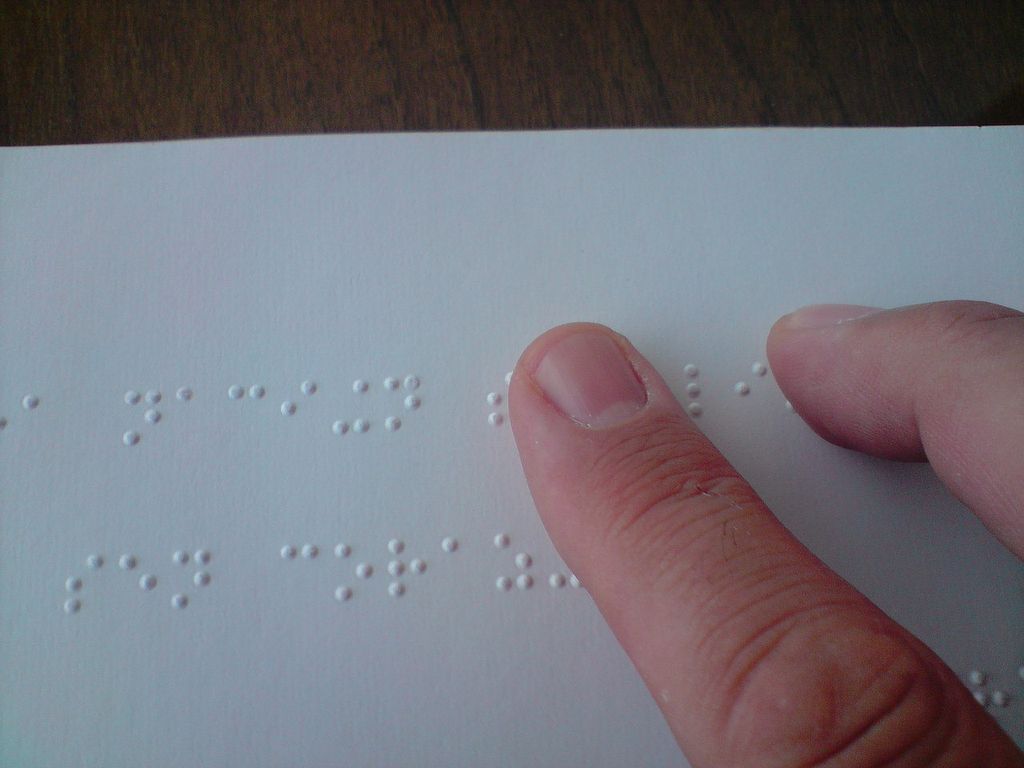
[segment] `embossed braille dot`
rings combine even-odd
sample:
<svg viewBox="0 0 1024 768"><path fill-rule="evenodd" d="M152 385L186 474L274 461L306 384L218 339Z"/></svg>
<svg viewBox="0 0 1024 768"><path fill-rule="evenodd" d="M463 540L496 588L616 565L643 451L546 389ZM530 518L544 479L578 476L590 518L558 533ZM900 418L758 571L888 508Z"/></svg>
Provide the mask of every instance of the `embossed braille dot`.
<svg viewBox="0 0 1024 768"><path fill-rule="evenodd" d="M93 570L99 570L104 564L104 558L98 554L93 554L87 557L86 562L87 567Z"/></svg>
<svg viewBox="0 0 1024 768"><path fill-rule="evenodd" d="M394 416L390 416L385 419L385 428L389 431L396 431L400 429L402 424L400 418Z"/></svg>
<svg viewBox="0 0 1024 768"><path fill-rule="evenodd" d="M211 576L207 571L199 571L194 574L193 581L197 587L204 587L210 584Z"/></svg>
<svg viewBox="0 0 1024 768"><path fill-rule="evenodd" d="M145 412L144 417L147 422L151 424L156 424L160 421L162 417L160 412L155 409L150 409Z"/></svg>
<svg viewBox="0 0 1024 768"><path fill-rule="evenodd" d="M420 379L416 376L411 374L406 376L403 383L404 387L408 391L414 391L419 388L420 384Z"/></svg>
<svg viewBox="0 0 1024 768"><path fill-rule="evenodd" d="M77 577L71 577L66 580L65 585L66 591L72 593L80 591L82 589L83 583L81 579Z"/></svg>
<svg viewBox="0 0 1024 768"><path fill-rule="evenodd" d="M549 583L552 588L563 588L566 584L566 579L564 575L560 573L552 573L549 578Z"/></svg>
<svg viewBox="0 0 1024 768"><path fill-rule="evenodd" d="M176 396L179 401L187 402L192 400L194 396L194 393L192 389L188 387L181 387L176 391Z"/></svg>
<svg viewBox="0 0 1024 768"><path fill-rule="evenodd" d="M306 380L301 383L300 388L301 392L305 395L310 396L314 394L318 391L318 385L314 381L310 380Z"/></svg>
<svg viewBox="0 0 1024 768"><path fill-rule="evenodd" d="M229 399L238 400L245 396L245 390L243 386L236 384L229 386L227 392Z"/></svg>
<svg viewBox="0 0 1024 768"><path fill-rule="evenodd" d="M383 381L383 386L387 389L393 391L399 389L400 383L397 378L388 376Z"/></svg>
<svg viewBox="0 0 1024 768"><path fill-rule="evenodd" d="M752 373L757 376L765 376L767 372L767 368L762 362L758 361L753 363L751 367Z"/></svg>
<svg viewBox="0 0 1024 768"><path fill-rule="evenodd" d="M419 408L421 404L421 400L418 396L414 395L408 395L404 401L404 406L406 410L415 410Z"/></svg>
<svg viewBox="0 0 1024 768"><path fill-rule="evenodd" d="M334 549L334 553L337 558L346 558L350 556L351 552L351 548L348 544L344 543L338 543Z"/></svg>
<svg viewBox="0 0 1024 768"><path fill-rule="evenodd" d="M282 415L289 416L294 415L297 409L297 407L295 403L291 401L285 401L281 404L280 409Z"/></svg>
<svg viewBox="0 0 1024 768"><path fill-rule="evenodd" d="M333 433L340 436L345 434L349 431L349 426L347 422L343 420L338 420L333 423L332 428Z"/></svg>
<svg viewBox="0 0 1024 768"><path fill-rule="evenodd" d="M38 397L30 394L25 396L22 401L22 407L26 410L33 410L38 407L40 401Z"/></svg>
<svg viewBox="0 0 1024 768"><path fill-rule="evenodd" d="M507 576L502 576L497 578L495 584L496 588L500 591L508 591L512 588L513 584L512 579Z"/></svg>
<svg viewBox="0 0 1024 768"><path fill-rule="evenodd" d="M515 557L515 564L520 570L524 570L530 568L533 562L532 557L527 553L518 553Z"/></svg>
<svg viewBox="0 0 1024 768"><path fill-rule="evenodd" d="M987 680L986 672L976 669L969 671L968 678L970 684L977 686L981 686L985 684Z"/></svg>
<svg viewBox="0 0 1024 768"><path fill-rule="evenodd" d="M369 421L365 419L360 418L355 420L353 424L353 430L358 433L365 433L369 430L370 426Z"/></svg>
<svg viewBox="0 0 1024 768"><path fill-rule="evenodd" d="M1018 677L1022 680L1024 680L1024 666L1022 666L1018 668Z"/></svg>
<svg viewBox="0 0 1024 768"><path fill-rule="evenodd" d="M369 388L369 384L366 380L360 379L356 379L353 383L352 388L354 393L363 393L367 392Z"/></svg>
<svg viewBox="0 0 1024 768"><path fill-rule="evenodd" d="M171 599L171 603L174 608L179 609L183 609L188 606L189 601L188 596L184 594L179 593L174 595Z"/></svg>
<svg viewBox="0 0 1024 768"><path fill-rule="evenodd" d="M143 574L139 580L139 587L144 591L151 591L157 586L157 580L155 576L151 574Z"/></svg>
<svg viewBox="0 0 1024 768"><path fill-rule="evenodd" d="M4 417L0 417L0 431L4 430L8 425L8 420Z"/></svg>
<svg viewBox="0 0 1024 768"><path fill-rule="evenodd" d="M458 548L459 544L456 538L451 537L447 537L442 540L441 545L442 550L447 553L454 553Z"/></svg>
<svg viewBox="0 0 1024 768"><path fill-rule="evenodd" d="M249 388L248 392L250 399L258 400L264 398L266 394L266 390L264 386L260 385L253 385Z"/></svg>
<svg viewBox="0 0 1024 768"><path fill-rule="evenodd" d="M693 363L689 363L684 366L683 370L684 374L690 378L696 378L699 374L699 370L697 366Z"/></svg>
<svg viewBox="0 0 1024 768"><path fill-rule="evenodd" d="M172 556L174 562L180 565L184 565L188 563L190 559L190 556L188 552L184 550L176 550Z"/></svg>
<svg viewBox="0 0 1024 768"><path fill-rule="evenodd" d="M491 412L488 417L488 421L491 426L497 427L501 426L504 422L504 417L501 413L495 412Z"/></svg>
<svg viewBox="0 0 1024 768"><path fill-rule="evenodd" d="M703 410L702 405L698 402L692 402L687 405L687 410L690 415L694 417L698 417L703 414Z"/></svg>
<svg viewBox="0 0 1024 768"><path fill-rule="evenodd" d="M392 538L394 539L390 539L387 545L388 550L393 554L401 554L404 550L404 543L400 540Z"/></svg>
<svg viewBox="0 0 1024 768"><path fill-rule="evenodd" d="M315 559L319 553L318 547L314 544L307 544L302 547L301 553L304 559Z"/></svg>
<svg viewBox="0 0 1024 768"><path fill-rule="evenodd" d="M157 390L150 390L146 392L145 398L146 402L151 405L155 405L161 402L162 398L162 394Z"/></svg>
<svg viewBox="0 0 1024 768"><path fill-rule="evenodd" d="M1003 690L992 691L991 700L994 705L1000 707L1004 707L1008 706L1010 699L1009 695Z"/></svg>
<svg viewBox="0 0 1024 768"><path fill-rule="evenodd" d="M194 557L195 561L200 564L205 565L209 564L212 560L212 556L209 551L204 549L200 549L195 552Z"/></svg>
<svg viewBox="0 0 1024 768"><path fill-rule="evenodd" d="M686 385L686 391L687 395L691 398L696 398L700 396L701 392L701 388L699 384L695 382L692 382Z"/></svg>
<svg viewBox="0 0 1024 768"><path fill-rule="evenodd" d="M734 384L734 389L735 393L741 396L746 396L750 391L750 386L745 382L741 381Z"/></svg>
<svg viewBox="0 0 1024 768"><path fill-rule="evenodd" d="M69 614L75 614L81 609L81 601L76 598L72 598L65 601L63 608L65 613Z"/></svg>
<svg viewBox="0 0 1024 768"><path fill-rule="evenodd" d="M133 430L128 430L123 434L122 439L125 446L134 446L138 444L140 440L140 436L139 433Z"/></svg>
<svg viewBox="0 0 1024 768"><path fill-rule="evenodd" d="M141 395L138 391L132 390L128 390L124 395L124 402L128 405L134 405L138 404L141 400Z"/></svg>
<svg viewBox="0 0 1024 768"><path fill-rule="evenodd" d="M293 545L286 545L281 548L280 553L282 559L294 559L297 554L297 548Z"/></svg>
<svg viewBox="0 0 1024 768"><path fill-rule="evenodd" d="M340 586L336 588L334 595L337 602L345 602L350 600L353 594L352 589L346 586Z"/></svg>
<svg viewBox="0 0 1024 768"><path fill-rule="evenodd" d="M511 371L507 372L504 379L506 386L510 385L513 374L513 373L514 372Z"/></svg>
<svg viewBox="0 0 1024 768"><path fill-rule="evenodd" d="M569 578L569 583L572 588L577 588L581 587L581 582L575 574L571 574Z"/></svg>
<svg viewBox="0 0 1024 768"><path fill-rule="evenodd" d="M533 578L528 574L520 574L516 579L516 585L519 590L529 590L533 585Z"/></svg>
<svg viewBox="0 0 1024 768"><path fill-rule="evenodd" d="M988 694L984 691L980 690L973 691L973 696L977 703L984 707L987 707L989 703L989 698Z"/></svg>
<svg viewBox="0 0 1024 768"><path fill-rule="evenodd" d="M396 598L401 596L405 594L405 589L404 585L400 582L393 582L389 584L388 589L389 595Z"/></svg>
<svg viewBox="0 0 1024 768"><path fill-rule="evenodd" d="M137 559L135 556L128 554L123 554L119 560L119 567L123 570L133 570L137 565Z"/></svg>
<svg viewBox="0 0 1024 768"><path fill-rule="evenodd" d="M503 399L501 394L496 392L490 392L486 398L487 404L493 407L501 404Z"/></svg>
<svg viewBox="0 0 1024 768"><path fill-rule="evenodd" d="M425 561L419 558L414 558L410 563L409 567L412 572L417 574L421 574L425 572L427 566Z"/></svg>
<svg viewBox="0 0 1024 768"><path fill-rule="evenodd" d="M356 566L355 573L358 578L367 579L373 575L374 570L372 565L364 562L365 563L360 563Z"/></svg>
<svg viewBox="0 0 1024 768"><path fill-rule="evenodd" d="M405 571L405 565L399 560L391 560L388 565L388 573L395 577L401 576Z"/></svg>
<svg viewBox="0 0 1024 768"><path fill-rule="evenodd" d="M511 539L507 533L498 533L493 540L494 546L499 549L506 549L510 544Z"/></svg>

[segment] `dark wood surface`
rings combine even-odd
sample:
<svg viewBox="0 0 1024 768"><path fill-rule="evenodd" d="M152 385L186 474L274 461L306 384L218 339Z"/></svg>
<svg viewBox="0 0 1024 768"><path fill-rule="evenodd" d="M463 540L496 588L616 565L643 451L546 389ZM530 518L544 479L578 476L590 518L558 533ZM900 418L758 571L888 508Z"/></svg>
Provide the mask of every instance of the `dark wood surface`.
<svg viewBox="0 0 1024 768"><path fill-rule="evenodd" d="M69 143L310 132L721 125L894 125L1024 123L1024 3L1020 0L831 0L662 2L657 0L410 0L406 2L250 2L101 0L76 2L0 2L0 139L7 144Z"/></svg>

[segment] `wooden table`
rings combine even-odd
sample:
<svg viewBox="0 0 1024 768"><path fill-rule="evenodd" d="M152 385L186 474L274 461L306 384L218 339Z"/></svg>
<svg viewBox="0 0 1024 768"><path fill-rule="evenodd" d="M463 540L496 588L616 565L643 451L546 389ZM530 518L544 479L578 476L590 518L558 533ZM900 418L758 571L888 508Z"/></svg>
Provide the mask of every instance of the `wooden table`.
<svg viewBox="0 0 1024 768"><path fill-rule="evenodd" d="M222 2L190 0L47 2L7 0L0 9L0 136L5 144L68 143L309 132L713 125L896 125L1024 122L1024 3L1019 0L833 0L661 2L657 0L410 0L406 2Z"/></svg>

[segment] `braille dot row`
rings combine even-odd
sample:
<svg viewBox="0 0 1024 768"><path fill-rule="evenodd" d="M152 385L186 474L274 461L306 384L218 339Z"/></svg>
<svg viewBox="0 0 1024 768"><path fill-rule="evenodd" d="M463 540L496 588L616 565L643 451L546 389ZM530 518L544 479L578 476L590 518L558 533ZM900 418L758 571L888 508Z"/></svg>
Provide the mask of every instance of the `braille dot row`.
<svg viewBox="0 0 1024 768"><path fill-rule="evenodd" d="M1010 694L1002 690L993 691L990 696L985 690L976 690L972 692L975 699L982 707L988 707L990 704L1002 708L1007 707L1011 700Z"/></svg>
<svg viewBox="0 0 1024 768"><path fill-rule="evenodd" d="M135 390L127 390L123 397L125 404L133 406L138 404L143 400L143 395ZM148 390L145 394L145 401L150 405L155 405L161 402L162 396L160 390ZM185 400L191 399L192 394L190 390L186 388L178 389L178 399Z"/></svg>
<svg viewBox="0 0 1024 768"><path fill-rule="evenodd" d="M495 585L497 590L506 592L511 590L513 584L520 590L524 591L532 588L534 584L533 577L524 573L517 576L514 581L510 576L501 576L496 579Z"/></svg>
<svg viewBox="0 0 1024 768"><path fill-rule="evenodd" d="M347 421L342 420L338 420L333 423L331 428L334 434L339 436L347 434L350 429L355 432L360 434L364 434L369 431L371 424L368 419L359 418L354 421L350 427ZM390 431L395 431L401 427L401 420L396 417L388 417L385 421L385 427Z"/></svg>
<svg viewBox="0 0 1024 768"><path fill-rule="evenodd" d="M138 586L142 591L151 592L158 586L158 579L154 574L144 573L139 577ZM120 556L117 563L120 569L126 571L136 570L139 561L135 555L126 553ZM85 558L86 566L92 570L99 570L105 565L105 559L101 554L93 553ZM71 576L65 582L65 590L70 593L80 593L84 585L81 577ZM211 582L212 578L209 572L201 570L194 573L193 582L196 587L207 587ZM197 563L205 565L211 563L212 555L207 549L198 549L193 556ZM64 611L69 614L79 613L81 607L81 601L75 597L64 602ZM183 565L189 563L190 555L186 550L176 550L172 556L173 561ZM172 605L177 608L182 608L188 605L188 596L176 595L172 598Z"/></svg>

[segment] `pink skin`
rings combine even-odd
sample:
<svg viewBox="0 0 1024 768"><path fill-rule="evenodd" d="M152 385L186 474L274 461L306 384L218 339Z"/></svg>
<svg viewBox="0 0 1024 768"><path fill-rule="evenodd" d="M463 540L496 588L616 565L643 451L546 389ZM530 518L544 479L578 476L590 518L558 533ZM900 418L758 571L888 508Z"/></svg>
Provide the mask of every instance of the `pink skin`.
<svg viewBox="0 0 1024 768"><path fill-rule="evenodd" d="M511 422L534 500L555 545L589 592L638 669L691 763L702 766L1024 765L1024 758L941 660L820 562L779 523L756 494L691 422L658 373L624 338L601 326L576 324L550 330L528 347L516 367L509 392ZM1022 462L1010 447L1024 438L1024 328L1020 314L990 305L948 303L875 313L865 307L811 308L779 320L769 338L769 357L776 377L795 408L819 432L839 444L898 459L930 459L942 478L1018 554L1024 549L1019 511L1024 505Z"/></svg>

